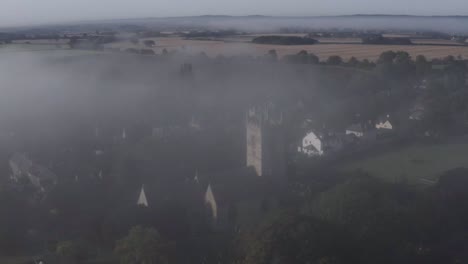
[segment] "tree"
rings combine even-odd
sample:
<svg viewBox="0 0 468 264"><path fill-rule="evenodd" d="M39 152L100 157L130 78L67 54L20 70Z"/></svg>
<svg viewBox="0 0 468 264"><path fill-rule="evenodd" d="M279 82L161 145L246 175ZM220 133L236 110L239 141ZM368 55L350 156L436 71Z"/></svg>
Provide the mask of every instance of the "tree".
<svg viewBox="0 0 468 264"><path fill-rule="evenodd" d="M370 62L368 59L363 59L365 60L361 60L363 61L359 63L359 66L362 68L370 68L371 66L375 66L375 64L371 63Z"/></svg>
<svg viewBox="0 0 468 264"><path fill-rule="evenodd" d="M396 56L396 53L392 51L388 51L381 53L377 62L379 64L392 64Z"/></svg>
<svg viewBox="0 0 468 264"><path fill-rule="evenodd" d="M338 65L342 64L343 60L340 56L332 55L334 56L330 56L327 60L327 64L330 65Z"/></svg>
<svg viewBox="0 0 468 264"><path fill-rule="evenodd" d="M430 69L430 65L427 60L427 58L423 55L417 55L415 61L416 73L419 75L425 75Z"/></svg>
<svg viewBox="0 0 468 264"><path fill-rule="evenodd" d="M395 261L393 253L403 249L399 248L403 243L406 236L406 230L402 224L402 219L401 215L406 211L406 206L410 202L408 189L399 184L390 184L379 179L363 173L359 173L356 175L352 176L346 181L321 194L319 198L311 201L306 210L320 219L333 224L344 227L352 233L353 237L359 241L359 245L362 249L374 253L365 255L368 262L364 261L366 263L393 263L390 261Z"/></svg>
<svg viewBox="0 0 468 264"><path fill-rule="evenodd" d="M165 261L162 239L159 233L154 228L144 228L141 226L137 226L132 228L127 236L116 243L115 252L119 258L122 264L148 264L161 263Z"/></svg>
<svg viewBox="0 0 468 264"><path fill-rule="evenodd" d="M241 239L240 244L245 246L244 251L243 263L250 264L291 263L357 263L354 257L358 254L354 249L352 239L347 232L336 226L306 215L294 213L287 213L279 216L264 223L251 234L246 236Z"/></svg>
<svg viewBox="0 0 468 264"><path fill-rule="evenodd" d="M411 57L408 52L402 51L397 51L399 52L395 53L394 63L398 65L409 64L411 63Z"/></svg>
<svg viewBox="0 0 468 264"><path fill-rule="evenodd" d="M145 46L150 47L154 47L156 44L154 40L146 40L143 42Z"/></svg>
<svg viewBox="0 0 468 264"><path fill-rule="evenodd" d="M302 50L297 54L296 59L297 57L297 62L303 64L309 63L308 62L308 52L306 50Z"/></svg>
<svg viewBox="0 0 468 264"><path fill-rule="evenodd" d="M58 242L56 249L56 254L61 257L65 259L68 263L81 263L85 261L88 257L88 251L83 243L75 241L64 241L59 243Z"/></svg>
<svg viewBox="0 0 468 264"><path fill-rule="evenodd" d="M275 62L278 60L278 56L276 50L272 49L274 50L269 50L267 56L268 60Z"/></svg>
<svg viewBox="0 0 468 264"><path fill-rule="evenodd" d="M318 64L320 62L319 57L312 53L310 53L308 57L308 62L311 64Z"/></svg>
<svg viewBox="0 0 468 264"><path fill-rule="evenodd" d="M350 66L355 67L358 65L359 65L359 61L356 59L358 58L352 57L348 60L348 63L346 63Z"/></svg>

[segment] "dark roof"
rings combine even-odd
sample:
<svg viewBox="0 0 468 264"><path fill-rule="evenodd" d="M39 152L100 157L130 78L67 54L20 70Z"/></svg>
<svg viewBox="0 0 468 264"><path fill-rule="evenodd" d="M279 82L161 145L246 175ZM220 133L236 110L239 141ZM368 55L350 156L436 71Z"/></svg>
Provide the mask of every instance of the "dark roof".
<svg viewBox="0 0 468 264"><path fill-rule="evenodd" d="M346 131L347 130L357 132L364 132L363 126L360 124L352 124L351 126L347 127Z"/></svg>
<svg viewBox="0 0 468 264"><path fill-rule="evenodd" d="M318 151L316 147L312 145L309 145L304 148L307 150L309 150Z"/></svg>

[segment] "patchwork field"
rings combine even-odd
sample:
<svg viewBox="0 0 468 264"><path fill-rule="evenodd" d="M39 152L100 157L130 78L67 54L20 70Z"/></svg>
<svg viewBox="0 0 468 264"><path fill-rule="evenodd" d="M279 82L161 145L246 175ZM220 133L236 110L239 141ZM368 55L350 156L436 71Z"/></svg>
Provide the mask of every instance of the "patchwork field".
<svg viewBox="0 0 468 264"><path fill-rule="evenodd" d="M257 56L265 54L270 50L275 49L279 56L298 53L299 51L304 50L315 54L322 59L325 59L332 55L338 55L348 59L353 56L359 59L364 59L375 60L382 52L390 50L398 51L400 50L407 51L411 56L424 55L429 58L442 58L450 55L468 58L468 46L456 46L456 43L447 41L417 40L416 43L420 42L426 45L414 45L410 46L402 45L360 45L358 39L332 39L322 40L322 44L310 45L287 46L279 45L266 45L249 43L252 36L245 37L214 40L189 40L178 37L171 37L153 38L157 45L152 49L157 53L161 53L164 48L170 51L184 52L192 54L196 54L203 52L210 56L217 56L222 54L226 56L241 55ZM124 49L127 48L146 48L141 44L135 45L127 41L108 44L108 47ZM452 44L455 46L444 46L440 44Z"/></svg>
<svg viewBox="0 0 468 264"><path fill-rule="evenodd" d="M203 52L212 57L220 55L229 56L239 55L252 56L260 56L265 54L270 50L276 50L279 56L295 54L302 50L315 54L324 60L333 55L338 55L342 57L346 60L353 56L359 59L367 59L372 61L376 60L381 53L388 50L399 51L407 51L411 56L424 55L429 58L442 58L450 55L468 58L468 47L454 41L447 40L413 39L413 43L421 45L366 45L360 44L360 39L356 38L319 38L320 43L315 45L299 45L295 46L273 45L264 45L251 43L251 39L261 35L245 35L212 40L206 39L186 39L176 36L168 37L150 38L156 42L156 46L151 48L157 53L162 53L163 49L170 51L181 52L191 54L198 54ZM5 48L10 51L16 48L20 50L41 50L68 49L68 45L66 41L62 40L58 41L52 40L34 40L32 41L17 41L11 45L0 45L0 51L5 51ZM147 49L142 43L146 39L141 39L139 44L133 44L129 41L122 41L106 44L105 48L114 48L123 50L128 48ZM288 35L305 36L302 34L290 34Z"/></svg>
<svg viewBox="0 0 468 264"><path fill-rule="evenodd" d="M402 180L407 180L412 183L430 183L436 180L444 172L448 170L460 167L468 167L468 143L461 144L445 144L421 146L412 146L356 161L351 162L342 166L345 171L361 169L368 172L378 177L381 177L392 182Z"/></svg>

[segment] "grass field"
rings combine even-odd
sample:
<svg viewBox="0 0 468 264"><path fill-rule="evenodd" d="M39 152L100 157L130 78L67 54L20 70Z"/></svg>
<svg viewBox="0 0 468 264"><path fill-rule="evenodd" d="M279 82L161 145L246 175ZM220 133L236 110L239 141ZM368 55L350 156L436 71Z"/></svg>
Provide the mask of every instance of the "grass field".
<svg viewBox="0 0 468 264"><path fill-rule="evenodd" d="M407 51L411 56L424 55L429 58L442 58L450 55L457 56L459 55L468 58L468 46L443 46L439 45L448 43L439 41L432 43L431 40L419 40L415 42L424 42L425 45L365 45L359 44L357 39L334 39L322 40L323 44L290 46L253 44L245 35L237 39L233 38L214 40L189 40L178 37L169 37L153 38L157 44L154 49L156 53L161 53L164 48L170 51L186 52L192 54L196 54L203 52L210 56L216 56L222 54L227 56L240 55L248 55L257 56L266 54L270 49L275 49L280 56L297 53L302 50L314 53L322 59L325 59L332 55L338 55L348 59L353 56L359 59L363 59L376 60L382 52L390 50L398 51L400 50ZM128 48L145 48L142 44L134 45L128 41L110 43L106 46L110 47L123 49ZM341 41L346 43L339 43ZM431 43L436 45L430 45Z"/></svg>
<svg viewBox="0 0 468 264"><path fill-rule="evenodd" d="M0 263L3 264L18 264L31 263L31 261L35 258L33 257L4 257L0 256Z"/></svg>
<svg viewBox="0 0 468 264"><path fill-rule="evenodd" d="M390 181L396 181L405 179L412 183L421 183L421 179L425 180L434 181L444 172L448 170L460 167L468 167L468 142L461 144L446 144L422 146L411 146L360 160L351 162L344 165L343 169L347 171L361 169L374 175Z"/></svg>

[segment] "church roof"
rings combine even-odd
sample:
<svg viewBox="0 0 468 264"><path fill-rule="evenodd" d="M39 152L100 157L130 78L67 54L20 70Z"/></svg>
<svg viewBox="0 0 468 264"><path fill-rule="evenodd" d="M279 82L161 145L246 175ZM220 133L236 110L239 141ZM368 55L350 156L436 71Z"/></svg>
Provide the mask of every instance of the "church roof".
<svg viewBox="0 0 468 264"><path fill-rule="evenodd" d="M269 182L266 178L257 176L253 168L245 167L236 169L215 173L208 175L199 175L202 179L200 184L205 186L206 196L208 191L212 192L218 206L220 206L241 201L256 200L265 198L271 194L273 183Z"/></svg>
<svg viewBox="0 0 468 264"><path fill-rule="evenodd" d="M142 186L141 189L137 203L137 205L147 207L149 206L147 198L145 193L144 186Z"/></svg>

